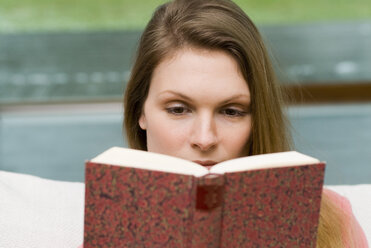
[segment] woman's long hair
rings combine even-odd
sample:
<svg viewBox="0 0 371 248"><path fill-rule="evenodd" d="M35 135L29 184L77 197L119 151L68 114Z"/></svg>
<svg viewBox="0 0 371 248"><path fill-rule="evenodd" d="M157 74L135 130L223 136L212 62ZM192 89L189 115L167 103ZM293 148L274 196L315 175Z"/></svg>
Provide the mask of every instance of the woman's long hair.
<svg viewBox="0 0 371 248"><path fill-rule="evenodd" d="M129 146L134 149L147 150L146 143L146 132L141 129L138 122L143 110L144 103L147 97L153 72L157 65L167 57L172 55L178 50L185 47L193 47L203 49L224 51L235 59L244 78L248 85L251 95L252 132L248 144L246 154L251 155L285 151L290 149L290 138L288 130L288 123L282 109L284 98L280 87L276 80L274 72L267 52L261 36L257 28L249 18L236 4L228 0L175 0L160 6L155 12L143 33L137 51L136 58L126 90L124 100L124 125ZM338 226L331 234L321 235L318 243L319 247L330 247L326 244L332 240L328 237L340 238ZM326 212L330 213L332 208L326 208L325 212L321 212L321 220L327 217ZM319 231L321 232L321 221Z"/></svg>

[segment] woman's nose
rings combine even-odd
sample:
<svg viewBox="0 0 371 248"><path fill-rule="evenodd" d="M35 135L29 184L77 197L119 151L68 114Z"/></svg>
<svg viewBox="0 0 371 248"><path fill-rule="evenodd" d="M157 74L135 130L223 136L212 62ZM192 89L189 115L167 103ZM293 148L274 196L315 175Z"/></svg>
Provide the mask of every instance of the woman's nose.
<svg viewBox="0 0 371 248"><path fill-rule="evenodd" d="M194 123L192 133L190 138L192 147L204 152L206 151L210 151L216 148L218 141L216 124L215 121L212 116L208 115L204 116L202 116L198 118L197 119Z"/></svg>

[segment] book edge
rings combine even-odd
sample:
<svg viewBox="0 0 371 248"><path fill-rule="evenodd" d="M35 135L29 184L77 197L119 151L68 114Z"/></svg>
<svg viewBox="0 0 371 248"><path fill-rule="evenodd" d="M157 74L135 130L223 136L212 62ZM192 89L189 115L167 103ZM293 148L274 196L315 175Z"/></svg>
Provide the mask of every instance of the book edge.
<svg viewBox="0 0 371 248"><path fill-rule="evenodd" d="M190 175L198 177L208 174L208 169L196 163L190 161L175 157L167 155L132 149L119 147L112 147L90 160L90 162L97 163L105 164L109 164L117 166L128 167L173 173L179 174ZM178 166L174 166L175 163Z"/></svg>
<svg viewBox="0 0 371 248"><path fill-rule="evenodd" d="M195 176L200 177L210 174L222 174L232 172L248 171L252 170L299 166L320 163L318 159L309 156L295 151L282 152L250 156L237 158L221 162L208 169L194 162L168 155L138 150L120 147L112 147L90 160L90 162L96 163L107 164L118 166L138 168L157 171Z"/></svg>
<svg viewBox="0 0 371 248"><path fill-rule="evenodd" d="M238 158L222 162L212 167L210 170L211 173L222 173L237 172L244 171L269 169L287 167L291 167L308 165L321 163L321 161L315 158L301 153L296 151L286 151L288 152L283 152L264 154L245 157ZM244 165L248 163L248 166Z"/></svg>

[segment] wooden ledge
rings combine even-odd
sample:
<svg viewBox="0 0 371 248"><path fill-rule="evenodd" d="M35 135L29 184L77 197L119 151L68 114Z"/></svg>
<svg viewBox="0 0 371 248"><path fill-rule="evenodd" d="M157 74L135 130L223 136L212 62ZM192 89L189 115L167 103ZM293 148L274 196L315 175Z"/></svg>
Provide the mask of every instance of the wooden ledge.
<svg viewBox="0 0 371 248"><path fill-rule="evenodd" d="M287 91L289 95L289 104L302 104L325 103L339 103L362 102L371 102L371 81L369 82L360 82L338 83L309 83L293 85L286 84L284 87Z"/></svg>

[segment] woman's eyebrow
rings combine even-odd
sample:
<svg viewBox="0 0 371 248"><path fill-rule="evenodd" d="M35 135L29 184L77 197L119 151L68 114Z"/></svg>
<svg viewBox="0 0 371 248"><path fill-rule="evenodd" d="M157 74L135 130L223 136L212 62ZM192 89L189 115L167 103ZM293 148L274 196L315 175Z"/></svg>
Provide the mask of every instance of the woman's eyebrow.
<svg viewBox="0 0 371 248"><path fill-rule="evenodd" d="M159 94L158 96L162 97L162 96L167 94L171 94L184 99L185 100L189 101L193 100L189 97L179 92L176 92L171 90L167 90L165 91L164 91L160 93Z"/></svg>
<svg viewBox="0 0 371 248"><path fill-rule="evenodd" d="M234 95L221 102L221 104L227 104L234 101L239 100L249 101L247 102L250 103L250 95L248 94L237 94L235 95Z"/></svg>
<svg viewBox="0 0 371 248"><path fill-rule="evenodd" d="M234 101L238 100L242 100L250 102L250 95L248 94L235 94L237 95L233 95L224 100L220 103L222 105L227 104ZM173 91L171 90L167 90L162 92L157 96L162 97L165 95L164 98L168 94L174 95L183 99L187 101L192 101L192 98L185 95L179 92Z"/></svg>

